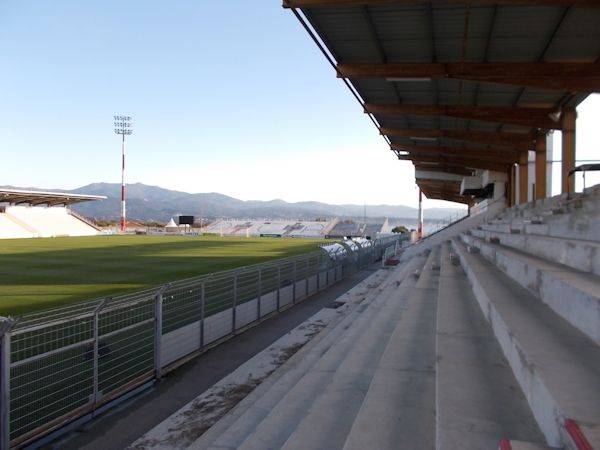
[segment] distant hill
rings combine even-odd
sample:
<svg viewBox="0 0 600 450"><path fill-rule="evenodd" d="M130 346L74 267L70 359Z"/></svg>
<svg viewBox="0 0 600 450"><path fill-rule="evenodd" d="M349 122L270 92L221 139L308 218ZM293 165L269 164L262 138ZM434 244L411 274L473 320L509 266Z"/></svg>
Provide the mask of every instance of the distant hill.
<svg viewBox="0 0 600 450"><path fill-rule="evenodd" d="M127 185L127 217L133 220L154 220L164 222L177 215L186 214L207 217L293 219L313 220L317 218L350 217L363 217L364 205L334 205L313 201L290 203L278 199L267 201L244 201L218 193L201 193L193 194L137 183ZM22 188L107 196L107 200L87 202L72 206L75 211L85 216L100 219L118 219L120 208L120 184L102 183L94 183L73 190ZM367 216L373 218L417 218L417 209L402 205L366 205ZM449 208L434 208L426 210L425 216L429 219L441 219L458 210Z"/></svg>

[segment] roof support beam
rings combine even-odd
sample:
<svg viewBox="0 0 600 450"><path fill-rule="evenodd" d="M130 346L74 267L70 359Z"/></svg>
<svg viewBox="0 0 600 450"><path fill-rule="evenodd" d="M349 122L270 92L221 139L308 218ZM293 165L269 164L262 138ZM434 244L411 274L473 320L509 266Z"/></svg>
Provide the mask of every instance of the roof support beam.
<svg viewBox="0 0 600 450"><path fill-rule="evenodd" d="M306 8L329 7L366 6L370 6L415 3L427 3L427 0L283 0L283 8ZM537 5L541 6L550 5L556 5L563 6L574 5L594 7L598 6L597 0L470 0L471 4L493 5L497 4L512 5ZM466 0L440 0L439 3L454 4L464 4Z"/></svg>
<svg viewBox="0 0 600 450"><path fill-rule="evenodd" d="M422 163L427 162L435 164L454 166L461 168L465 168L469 167L473 168L503 172L507 170L508 163L504 164L499 162L478 160L472 158L458 157L451 155L445 155L440 155L435 156L425 155L398 155L398 160L408 160Z"/></svg>
<svg viewBox="0 0 600 450"><path fill-rule="evenodd" d="M449 154L459 156L471 157L475 159L487 159L500 161L510 163L514 163L518 162L518 158L519 152L512 150L499 150L477 149L457 147L435 146L426 146L416 145L391 143L391 149L397 151L403 151L411 153L424 154L430 154L434 155L439 154Z"/></svg>
<svg viewBox="0 0 600 450"><path fill-rule="evenodd" d="M464 175L455 174L444 172L439 171L423 170L415 170L415 177L417 181L429 180L431 181L435 180L444 181L452 181L460 183L464 177Z"/></svg>
<svg viewBox="0 0 600 450"><path fill-rule="evenodd" d="M422 138L431 139L440 139L444 138L484 144L496 146L508 147L520 150L528 150L532 148L534 139L532 134L528 133L476 132L465 130L420 129L416 128L391 128L381 127L380 134L392 137L404 137L416 139Z"/></svg>
<svg viewBox="0 0 600 450"><path fill-rule="evenodd" d="M551 118L559 115L560 111L552 108L512 107L500 107L449 105L416 105L394 104L374 104L364 103L364 113L381 114L402 115L445 116L465 119L518 125L543 129L561 129L561 122Z"/></svg>
<svg viewBox="0 0 600 450"><path fill-rule="evenodd" d="M473 170L462 167L462 168L454 166L442 165L421 165L418 161L414 161L413 163L416 171L433 172L437 172L450 174L454 174L464 176L470 176L473 174Z"/></svg>
<svg viewBox="0 0 600 450"><path fill-rule="evenodd" d="M391 81L398 81L418 79L445 78L532 87L574 92L600 92L600 64L593 62L588 63L550 62L524 63L415 63L401 64L397 63L375 64L337 64L338 78L381 78Z"/></svg>

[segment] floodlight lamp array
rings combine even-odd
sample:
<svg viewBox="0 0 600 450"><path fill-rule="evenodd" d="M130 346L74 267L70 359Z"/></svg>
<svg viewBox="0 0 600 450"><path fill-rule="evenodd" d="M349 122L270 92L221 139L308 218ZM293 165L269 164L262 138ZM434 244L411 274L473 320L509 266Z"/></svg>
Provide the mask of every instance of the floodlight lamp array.
<svg viewBox="0 0 600 450"><path fill-rule="evenodd" d="M115 129L114 130L116 134L127 135L132 135L131 124L131 116L114 116L114 121L115 119L114 125Z"/></svg>

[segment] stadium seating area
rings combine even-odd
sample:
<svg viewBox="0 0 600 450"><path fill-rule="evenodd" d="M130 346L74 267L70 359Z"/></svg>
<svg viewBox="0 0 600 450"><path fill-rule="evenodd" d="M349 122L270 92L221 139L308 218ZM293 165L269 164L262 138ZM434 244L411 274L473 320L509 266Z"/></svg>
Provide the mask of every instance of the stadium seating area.
<svg viewBox="0 0 600 450"><path fill-rule="evenodd" d="M564 195L507 209L492 219L485 214L458 223L444 235L434 235L406 251L399 266L376 289L365 280L364 292L346 313L328 327L194 444L191 448L299 448L312 449L415 448L587 449L600 448L600 231L600 185L581 194Z"/></svg>
<svg viewBox="0 0 600 450"><path fill-rule="evenodd" d="M327 234L328 236L334 238L340 238L350 236L355 237L366 236L373 238L382 233L382 231L385 227L385 223L368 223L366 224L353 222L349 223L345 221L339 221Z"/></svg>
<svg viewBox="0 0 600 450"><path fill-rule="evenodd" d="M5 212L0 213L0 239L43 237L72 236L88 236L98 234L98 230L71 214L69 210L65 207L15 206L10 206L5 208Z"/></svg>
<svg viewBox="0 0 600 450"><path fill-rule="evenodd" d="M220 234L227 236L270 236L293 237L311 237L316 238L325 236L330 228L338 222L335 218L334 221L325 222L307 221L263 220L219 220L210 224L203 229L203 233Z"/></svg>
<svg viewBox="0 0 600 450"><path fill-rule="evenodd" d="M15 218L11 215L3 212L0 215L0 238L4 239L11 238L28 238L34 236L34 231L25 227Z"/></svg>

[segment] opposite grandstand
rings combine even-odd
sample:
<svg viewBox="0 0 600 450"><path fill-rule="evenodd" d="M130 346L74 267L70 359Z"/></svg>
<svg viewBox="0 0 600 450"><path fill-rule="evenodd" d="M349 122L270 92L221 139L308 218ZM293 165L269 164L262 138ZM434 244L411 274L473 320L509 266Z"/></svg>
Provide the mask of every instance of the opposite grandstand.
<svg viewBox="0 0 600 450"><path fill-rule="evenodd" d="M309 238L335 238L368 237L373 239L381 235L390 234L388 220L372 223L359 222L352 219L345 219L335 218L330 220L310 221L276 220L264 220L250 219L245 220L235 219L220 219L213 222L202 229L203 233L225 236L251 236L274 237Z"/></svg>
<svg viewBox="0 0 600 450"><path fill-rule="evenodd" d="M94 195L69 194L53 192L13 189L1 189L0 194L0 239L8 239L69 236L90 236L99 234L99 228L82 217L74 213L69 209L70 205L81 202L105 199L107 197Z"/></svg>

